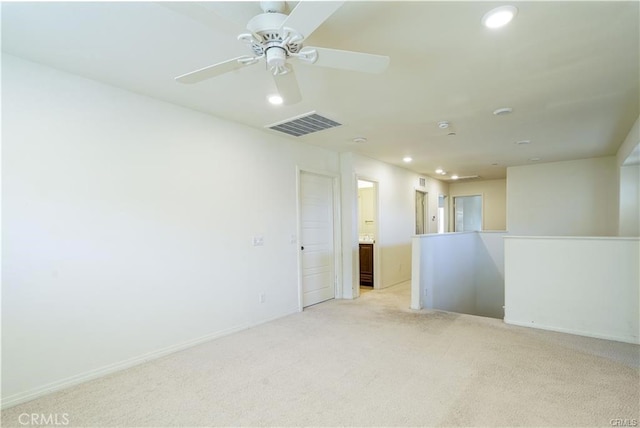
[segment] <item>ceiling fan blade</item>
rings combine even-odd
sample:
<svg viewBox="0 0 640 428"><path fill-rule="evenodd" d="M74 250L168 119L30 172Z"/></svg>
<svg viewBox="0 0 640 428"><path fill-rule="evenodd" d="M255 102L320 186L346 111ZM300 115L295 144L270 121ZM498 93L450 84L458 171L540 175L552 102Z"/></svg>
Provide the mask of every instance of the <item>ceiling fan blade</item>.
<svg viewBox="0 0 640 428"><path fill-rule="evenodd" d="M274 80L280 96L283 98L283 103L287 105L294 104L300 102L302 98L295 74L292 68L288 73L279 75L274 75Z"/></svg>
<svg viewBox="0 0 640 428"><path fill-rule="evenodd" d="M371 73L381 73L386 70L391 59L387 56L383 56L365 53L339 50L326 48L312 47L305 47L302 52L314 50L317 52L317 60L312 64L318 66L355 71Z"/></svg>
<svg viewBox="0 0 640 428"><path fill-rule="evenodd" d="M175 80L181 83L191 84L200 82L207 79L212 78L225 73L253 64L253 62L244 62L240 60L248 60L252 57L244 56L236 58L219 63L191 72L176 77Z"/></svg>
<svg viewBox="0 0 640 428"><path fill-rule="evenodd" d="M283 23L281 27L293 29L299 33L305 38L309 37L315 30L339 8L340 8L345 1L300 1Z"/></svg>

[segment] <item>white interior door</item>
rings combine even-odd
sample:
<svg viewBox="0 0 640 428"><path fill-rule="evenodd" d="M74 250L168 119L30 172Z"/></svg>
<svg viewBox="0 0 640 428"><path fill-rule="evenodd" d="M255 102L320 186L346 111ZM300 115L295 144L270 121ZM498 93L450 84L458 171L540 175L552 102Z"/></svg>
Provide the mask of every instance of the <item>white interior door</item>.
<svg viewBox="0 0 640 428"><path fill-rule="evenodd" d="M304 307L335 298L335 261L334 238L333 178L305 172L300 173L300 206L302 297Z"/></svg>

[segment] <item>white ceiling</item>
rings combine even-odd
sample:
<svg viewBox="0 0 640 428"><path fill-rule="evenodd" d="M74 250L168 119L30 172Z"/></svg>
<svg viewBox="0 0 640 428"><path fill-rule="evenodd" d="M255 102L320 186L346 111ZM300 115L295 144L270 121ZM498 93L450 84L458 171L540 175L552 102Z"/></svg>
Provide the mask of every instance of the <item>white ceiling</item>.
<svg viewBox="0 0 640 428"><path fill-rule="evenodd" d="M2 3L2 51L152 97L258 128L314 110L344 125L294 139L341 152L353 151L433 177L436 167L463 176L478 175L485 179L505 177L507 166L526 165L532 157L547 162L615 154L639 113L640 15L638 2L514 2L520 13L503 29L489 30L479 23L484 13L503 2L350 2L346 3L310 36L304 44L387 55L392 59L387 72L375 75L295 64L295 68L304 101L295 105L271 107L265 97L276 90L269 72L258 64L193 85L176 84L174 76L250 52L236 37L244 27L227 19L229 15L240 22L261 11L257 2L201 3L103 2L81 3ZM448 137L436 124L447 119L457 135ZM500 107L514 108L511 115L495 116L491 112ZM353 137L367 137L368 143L353 143ZM402 157L410 155L415 161L404 165ZM517 145L515 141L530 140L531 144Z"/></svg>

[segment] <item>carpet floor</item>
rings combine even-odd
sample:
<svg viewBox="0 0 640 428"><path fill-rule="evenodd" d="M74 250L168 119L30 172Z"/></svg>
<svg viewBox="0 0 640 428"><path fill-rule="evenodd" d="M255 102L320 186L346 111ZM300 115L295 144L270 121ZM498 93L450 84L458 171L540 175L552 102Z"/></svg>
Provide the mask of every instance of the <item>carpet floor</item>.
<svg viewBox="0 0 640 428"><path fill-rule="evenodd" d="M58 425L91 427L246 426L616 426L640 424L640 346L506 325L501 320L437 311L413 311L408 309L410 297L409 282L387 289L367 292L358 300L334 300L311 307L299 313L228 336L4 410L2 414L2 426L24 426L20 414L58 415Z"/></svg>

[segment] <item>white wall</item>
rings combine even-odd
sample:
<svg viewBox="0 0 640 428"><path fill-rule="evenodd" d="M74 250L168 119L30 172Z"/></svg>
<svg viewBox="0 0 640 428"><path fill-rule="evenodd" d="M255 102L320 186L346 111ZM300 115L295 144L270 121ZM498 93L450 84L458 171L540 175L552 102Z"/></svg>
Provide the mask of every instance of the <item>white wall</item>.
<svg viewBox="0 0 640 428"><path fill-rule="evenodd" d="M375 193L374 195L375 188L371 187L367 188L360 188L358 191L358 212L359 216L358 221L358 225L359 235L366 235L375 240L375 236L377 228L377 220L375 214L377 210L375 200Z"/></svg>
<svg viewBox="0 0 640 428"><path fill-rule="evenodd" d="M475 291L473 274L475 261L475 248L476 232L463 232L432 235L424 235L414 238L420 245L420 272L416 272L412 277L419 280L421 303L418 308L438 309L463 313L472 313L475 306Z"/></svg>
<svg viewBox="0 0 640 428"><path fill-rule="evenodd" d="M640 316L639 308L640 260L640 240L636 238L512 237L505 238L505 319L506 323L639 344Z"/></svg>
<svg viewBox="0 0 640 428"><path fill-rule="evenodd" d="M507 168L507 229L511 234L520 235L576 236L612 236L618 233L618 176L615 156L513 167Z"/></svg>
<svg viewBox="0 0 640 428"><path fill-rule="evenodd" d="M619 192L619 227L618 234L621 236L640 236L640 117L636 121L617 153L617 162L619 169L619 179L620 185Z"/></svg>
<svg viewBox="0 0 640 428"><path fill-rule="evenodd" d="M378 182L378 234L374 248L379 258L378 269L375 274L382 289L411 279L411 238L415 233L415 189L428 192L429 216L428 227L431 232L437 232L437 221L432 221L431 217L437 214L437 194L447 194L447 184L427 177L425 187L419 187L419 174L354 153L344 153L341 155L343 227L343 252L344 298L356 297L359 290L357 207L357 178Z"/></svg>
<svg viewBox="0 0 640 428"><path fill-rule="evenodd" d="M416 190L420 190L428 193L428 202L427 200L428 211L427 232L431 234L438 233L438 196L442 195L446 196L445 205L450 199L451 201L449 183L427 177L426 178L426 186L422 188L416 186ZM443 219L445 226L445 231L447 231L447 225L449 221L447 210L445 206L445 218Z"/></svg>
<svg viewBox="0 0 640 428"><path fill-rule="evenodd" d="M337 174L340 166L337 154L285 139L4 55L2 62L3 151L2 162L3 249L2 268L2 397L4 406L177 349L298 310L297 245L289 241L296 232L296 167ZM253 235L264 236L264 247L252 247ZM260 304L258 294L265 293L267 302Z"/></svg>
<svg viewBox="0 0 640 428"><path fill-rule="evenodd" d="M620 190L619 223L619 236L640 236L640 165L632 165L630 166L621 166L619 170L620 184Z"/></svg>
<svg viewBox="0 0 640 428"><path fill-rule="evenodd" d="M508 234L505 232L482 232L477 234L476 245L476 256L474 268L474 277L476 292L476 298L474 314L477 315L503 319L504 315L504 238Z"/></svg>
<svg viewBox="0 0 640 428"><path fill-rule="evenodd" d="M638 148L638 146L640 143L640 115L631 128L625 139L622 143L617 152L616 156L618 165L623 165Z"/></svg>
<svg viewBox="0 0 640 428"><path fill-rule="evenodd" d="M419 236L413 238L412 306L413 309L428 308L498 318L503 318L504 290L504 262L503 239L505 232L462 232Z"/></svg>
<svg viewBox="0 0 640 428"><path fill-rule="evenodd" d="M483 200L482 211L483 209L482 230L506 230L506 179L500 179L498 180L493 180L462 182L454 182L449 184L449 191L450 195L449 202L451 207L453 207L453 197L460 196L481 195ZM449 230L454 230L452 222Z"/></svg>

